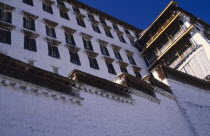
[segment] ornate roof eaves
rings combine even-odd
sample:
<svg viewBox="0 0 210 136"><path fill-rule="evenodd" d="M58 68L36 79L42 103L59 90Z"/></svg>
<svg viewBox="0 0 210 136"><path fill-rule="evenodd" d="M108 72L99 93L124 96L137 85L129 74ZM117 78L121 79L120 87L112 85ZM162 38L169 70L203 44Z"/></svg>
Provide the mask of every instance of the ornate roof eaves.
<svg viewBox="0 0 210 136"><path fill-rule="evenodd" d="M63 25L62 28L63 28L65 32L72 34L74 34L77 30L71 28Z"/></svg>
<svg viewBox="0 0 210 136"><path fill-rule="evenodd" d="M15 10L15 7L8 5L4 3L0 2L0 8L5 10L9 12L13 12L11 11Z"/></svg>
<svg viewBox="0 0 210 136"><path fill-rule="evenodd" d="M25 29L20 30L24 33L24 35L32 39L36 39L39 35L39 34Z"/></svg>
<svg viewBox="0 0 210 136"><path fill-rule="evenodd" d="M61 44L63 42L50 38L47 37L45 38L48 44L52 46L57 46Z"/></svg>

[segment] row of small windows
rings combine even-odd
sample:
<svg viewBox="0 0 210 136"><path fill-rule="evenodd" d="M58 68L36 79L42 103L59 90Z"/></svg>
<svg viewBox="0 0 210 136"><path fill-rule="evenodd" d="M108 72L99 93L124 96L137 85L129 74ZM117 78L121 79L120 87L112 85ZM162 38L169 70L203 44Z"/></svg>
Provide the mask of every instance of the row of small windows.
<svg viewBox="0 0 210 136"><path fill-rule="evenodd" d="M52 6L51 5L47 5L47 4L43 2L43 10L49 13L53 14ZM84 20L82 18L76 17L77 23L79 26L86 27ZM65 19L70 20L70 19L66 11L65 12L60 9L60 16ZM100 33L101 33L100 29L99 29L98 25L92 23L92 27L95 32ZM113 38L113 36L110 31L111 30L105 29L104 30L107 37ZM23 2L29 5L33 6L33 1L31 0L23 0ZM125 39L124 39L123 35L121 35L117 34L119 38L120 41L124 43L126 43ZM65 7L65 6L64 2L63 2L59 0L57 0L57 2L58 4L63 6L64 9ZM74 7L73 6L73 10L78 13L80 13L80 10L78 8ZM107 25L104 19L100 18L101 25L102 24ZM88 17L93 20L95 20L94 16L88 13ZM118 25L114 24L113 25L114 30L118 30L119 31ZM124 28L125 33L129 35L131 35L129 31L125 29ZM131 39L129 38L131 44L134 45L134 39ZM137 39L140 36L136 34Z"/></svg>
<svg viewBox="0 0 210 136"><path fill-rule="evenodd" d="M37 50L36 41L35 39L31 39L30 37L24 36L24 49L25 49L36 52ZM11 44L11 32L9 31L4 30L0 29L0 42L4 43ZM59 51L57 46L53 46L49 44L48 45L48 55L55 58L60 59L60 56ZM77 65L81 65L81 64L78 53L77 52L73 52L69 51L70 57L70 62ZM93 58L88 56L90 67L94 69L99 69L99 66L97 62L96 58ZM91 42L83 39L84 43L85 49L93 51L92 45ZM109 73L117 75L112 64L110 63L106 63L108 70ZM109 56L109 53L106 47L100 45L102 54L105 55ZM114 50L115 57L120 60L122 60L121 56L119 52L119 51ZM132 56L127 55L130 62L130 63L135 65L136 64ZM120 67L121 71L127 73L127 69L123 67Z"/></svg>

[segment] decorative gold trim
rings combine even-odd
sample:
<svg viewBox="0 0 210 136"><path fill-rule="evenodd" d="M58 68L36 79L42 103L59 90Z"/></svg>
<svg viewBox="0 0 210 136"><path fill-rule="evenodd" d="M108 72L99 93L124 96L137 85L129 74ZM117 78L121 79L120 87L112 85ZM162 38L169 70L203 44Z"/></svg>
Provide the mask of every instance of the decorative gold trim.
<svg viewBox="0 0 210 136"><path fill-rule="evenodd" d="M122 61L118 61L118 62L120 66L120 67L125 68L130 64L127 63Z"/></svg>
<svg viewBox="0 0 210 136"><path fill-rule="evenodd" d="M125 49L126 54L129 56L133 56L134 52L128 51L130 50Z"/></svg>
<svg viewBox="0 0 210 136"><path fill-rule="evenodd" d="M73 34L78 30L73 29L63 25L62 28L63 28L65 32L72 34Z"/></svg>
<svg viewBox="0 0 210 136"><path fill-rule="evenodd" d="M94 37L90 35L82 32L80 32L80 34L82 37L83 38L86 40L90 40Z"/></svg>
<svg viewBox="0 0 210 136"><path fill-rule="evenodd" d="M106 24L102 24L102 27L103 25L104 29L109 30L112 28Z"/></svg>
<svg viewBox="0 0 210 136"><path fill-rule="evenodd" d="M102 46L107 46L109 43L103 40L99 39L98 38L98 43Z"/></svg>
<svg viewBox="0 0 210 136"><path fill-rule="evenodd" d="M95 58L100 54L89 50L85 50L85 51L89 57L94 58Z"/></svg>
<svg viewBox="0 0 210 136"><path fill-rule="evenodd" d="M113 50L120 51L121 47L118 46L114 44L111 44L111 48L112 46Z"/></svg>
<svg viewBox="0 0 210 136"><path fill-rule="evenodd" d="M60 4L57 5L57 6L61 11L66 13L70 11L70 9Z"/></svg>
<svg viewBox="0 0 210 136"><path fill-rule="evenodd" d="M133 66L133 70L134 72L138 72L141 71L142 68L135 66Z"/></svg>
<svg viewBox="0 0 210 136"><path fill-rule="evenodd" d="M61 42L57 40L46 37L45 39L46 39L48 44L52 46L57 46L61 44L63 42Z"/></svg>
<svg viewBox="0 0 210 136"><path fill-rule="evenodd" d="M43 21L45 24L51 27L55 28L58 24L58 23L52 21L44 18Z"/></svg>
<svg viewBox="0 0 210 136"><path fill-rule="evenodd" d="M90 19L91 23L94 25L98 25L100 22L94 19Z"/></svg>
<svg viewBox="0 0 210 136"><path fill-rule="evenodd" d="M22 11L23 16L27 18L33 20L35 20L39 17L35 15L25 11Z"/></svg>
<svg viewBox="0 0 210 136"><path fill-rule="evenodd" d="M105 56L104 57L105 62L110 63L108 64L112 64L114 60L115 59Z"/></svg>
<svg viewBox="0 0 210 136"><path fill-rule="evenodd" d="M0 21L0 28L8 31L12 31L16 26L3 22Z"/></svg>
<svg viewBox="0 0 210 136"><path fill-rule="evenodd" d="M41 0L43 3L49 6L51 6L56 2L49 0Z"/></svg>
<svg viewBox="0 0 210 136"><path fill-rule="evenodd" d="M78 18L83 19L86 17L86 16L78 12L74 11L74 13Z"/></svg>
<svg viewBox="0 0 210 136"><path fill-rule="evenodd" d="M0 2L0 9L2 9L6 11L11 12L15 9L15 7L8 5L4 3Z"/></svg>
<svg viewBox="0 0 210 136"><path fill-rule="evenodd" d="M76 53L81 49L79 47L73 46L69 44L66 44L66 45L70 51L71 52Z"/></svg>
<svg viewBox="0 0 210 136"><path fill-rule="evenodd" d="M35 39L40 35L36 33L28 30L22 29L21 31L23 32L25 36L30 38L31 39Z"/></svg>

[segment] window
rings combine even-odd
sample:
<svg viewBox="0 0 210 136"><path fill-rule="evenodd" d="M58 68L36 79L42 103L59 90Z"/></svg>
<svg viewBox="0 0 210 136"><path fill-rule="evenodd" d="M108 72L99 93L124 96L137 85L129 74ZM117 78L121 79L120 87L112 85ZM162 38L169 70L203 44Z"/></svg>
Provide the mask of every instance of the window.
<svg viewBox="0 0 210 136"><path fill-rule="evenodd" d="M104 19L100 18L99 17L101 24L105 24L106 26L106 23Z"/></svg>
<svg viewBox="0 0 210 136"><path fill-rule="evenodd" d="M8 23L12 23L12 13L7 11L3 9L0 9L0 20Z"/></svg>
<svg viewBox="0 0 210 136"><path fill-rule="evenodd" d="M43 10L49 13L53 14L53 11L51 6L44 3L43 4Z"/></svg>
<svg viewBox="0 0 210 136"><path fill-rule="evenodd" d="M114 30L119 30L118 26L114 24L113 25Z"/></svg>
<svg viewBox="0 0 210 136"><path fill-rule="evenodd" d="M80 13L80 10L78 8L74 7L73 6L73 10L76 12Z"/></svg>
<svg viewBox="0 0 210 136"><path fill-rule="evenodd" d="M84 47L85 49L93 51L93 49L92 44L90 40L87 40L83 39Z"/></svg>
<svg viewBox="0 0 210 136"><path fill-rule="evenodd" d="M129 39L132 46L133 45L134 47L135 43L133 39Z"/></svg>
<svg viewBox="0 0 210 136"><path fill-rule="evenodd" d="M93 24L92 23L92 27L95 32L100 33L101 33L101 32L98 26Z"/></svg>
<svg viewBox="0 0 210 136"><path fill-rule="evenodd" d="M59 74L59 69L57 67L53 67L53 73L58 74Z"/></svg>
<svg viewBox="0 0 210 136"><path fill-rule="evenodd" d="M88 17L91 19L95 20L94 16L93 15L88 13Z"/></svg>
<svg viewBox="0 0 210 136"><path fill-rule="evenodd" d="M35 20L24 17L23 18L23 27L28 29L31 30L35 31Z"/></svg>
<svg viewBox="0 0 210 136"><path fill-rule="evenodd" d="M57 2L60 6L61 5L65 7L65 5L63 1L61 0L57 0Z"/></svg>
<svg viewBox="0 0 210 136"><path fill-rule="evenodd" d="M120 41L124 43L126 43L126 42L123 36L118 34L117 34L119 38Z"/></svg>
<svg viewBox="0 0 210 136"><path fill-rule="evenodd" d="M73 35L69 33L65 32L66 42L66 43L70 44L74 46L76 46L76 45Z"/></svg>
<svg viewBox="0 0 210 136"><path fill-rule="evenodd" d="M60 59L60 55L58 49L58 47L54 46L48 44L48 55L52 57Z"/></svg>
<svg viewBox="0 0 210 136"><path fill-rule="evenodd" d="M79 25L83 27L86 27L83 19L78 17L76 17L77 23Z"/></svg>
<svg viewBox="0 0 210 136"><path fill-rule="evenodd" d="M136 65L136 63L134 59L133 60L133 56L129 55L127 55L127 56L129 60L130 64Z"/></svg>
<svg viewBox="0 0 210 136"><path fill-rule="evenodd" d="M56 36L55 29L53 27L46 25L46 32L47 36L49 36L55 38L56 38Z"/></svg>
<svg viewBox="0 0 210 136"><path fill-rule="evenodd" d="M99 68L96 58L88 57L89 59L90 67L94 69L99 69Z"/></svg>
<svg viewBox="0 0 210 136"><path fill-rule="evenodd" d="M122 58L119 52L120 51L114 50L113 49L116 59L121 60L122 60Z"/></svg>
<svg viewBox="0 0 210 136"><path fill-rule="evenodd" d="M106 63L108 70L109 73L116 75L115 69L114 68L112 64L111 63L107 63L106 61Z"/></svg>
<svg viewBox="0 0 210 136"><path fill-rule="evenodd" d="M128 30L124 29L125 33L130 35L130 32Z"/></svg>
<svg viewBox="0 0 210 136"><path fill-rule="evenodd" d="M33 6L33 0L23 0L23 3L27 4L31 6Z"/></svg>
<svg viewBox="0 0 210 136"><path fill-rule="evenodd" d="M135 34L136 38L138 39L140 36L137 34Z"/></svg>
<svg viewBox="0 0 210 136"><path fill-rule="evenodd" d="M65 19L70 20L67 12L63 12L65 11L60 10L60 16Z"/></svg>
<svg viewBox="0 0 210 136"><path fill-rule="evenodd" d="M81 65L79 57L77 52L73 52L69 51L70 55L70 62L77 65Z"/></svg>
<svg viewBox="0 0 210 136"><path fill-rule="evenodd" d="M2 43L11 44L11 32L9 31L5 31L7 30L0 29L0 42Z"/></svg>
<svg viewBox="0 0 210 136"><path fill-rule="evenodd" d="M103 55L110 56L106 46L104 46L100 45L101 52Z"/></svg>
<svg viewBox="0 0 210 136"><path fill-rule="evenodd" d="M125 67L121 67L120 65L121 72L123 72L128 73L127 69Z"/></svg>
<svg viewBox="0 0 210 136"><path fill-rule="evenodd" d="M108 37L113 38L112 34L111 34L110 30L106 29L104 29L105 32Z"/></svg>
<svg viewBox="0 0 210 136"><path fill-rule="evenodd" d="M140 73L141 72L134 72L137 78L141 79L142 77Z"/></svg>
<svg viewBox="0 0 210 136"><path fill-rule="evenodd" d="M26 36L24 38L24 49L25 49L36 52L37 50L36 43L35 39L32 39Z"/></svg>

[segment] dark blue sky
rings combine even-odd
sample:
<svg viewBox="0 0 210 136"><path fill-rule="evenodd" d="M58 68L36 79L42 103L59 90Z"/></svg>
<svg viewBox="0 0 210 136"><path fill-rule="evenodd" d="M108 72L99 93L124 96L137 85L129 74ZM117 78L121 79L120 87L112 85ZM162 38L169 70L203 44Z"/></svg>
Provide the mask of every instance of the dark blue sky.
<svg viewBox="0 0 210 136"><path fill-rule="evenodd" d="M171 0L78 0L84 3L102 11L117 18L137 27L141 29L144 29L148 27L159 14L168 4ZM179 3L179 6L195 15L195 16L200 18L207 22L208 23L210 23L210 0L177 0L175 1Z"/></svg>

